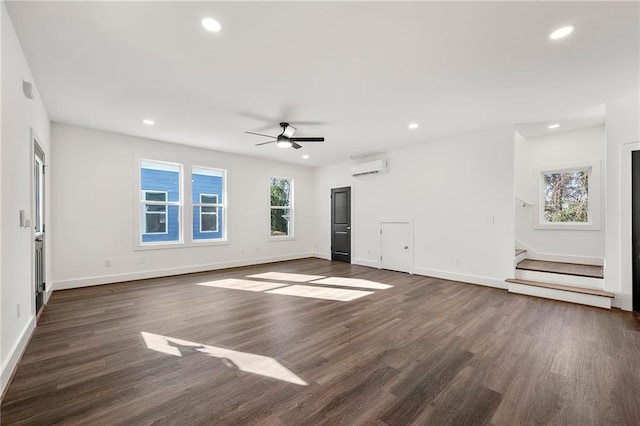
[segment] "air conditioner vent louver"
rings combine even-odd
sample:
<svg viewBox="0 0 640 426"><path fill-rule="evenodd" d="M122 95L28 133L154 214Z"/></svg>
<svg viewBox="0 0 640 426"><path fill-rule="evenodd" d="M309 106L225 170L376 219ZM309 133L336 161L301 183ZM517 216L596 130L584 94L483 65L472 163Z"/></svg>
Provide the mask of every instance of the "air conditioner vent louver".
<svg viewBox="0 0 640 426"><path fill-rule="evenodd" d="M351 167L351 175L355 177L369 175L386 173L388 170L388 164L387 160L376 160L369 162L365 163L357 164Z"/></svg>

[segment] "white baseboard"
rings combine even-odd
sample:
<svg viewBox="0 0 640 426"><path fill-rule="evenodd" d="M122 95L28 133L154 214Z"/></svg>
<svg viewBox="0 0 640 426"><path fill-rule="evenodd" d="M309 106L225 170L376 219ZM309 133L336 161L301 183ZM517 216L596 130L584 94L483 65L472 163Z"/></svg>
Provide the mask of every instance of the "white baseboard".
<svg viewBox="0 0 640 426"><path fill-rule="evenodd" d="M526 259L558 262L569 263L584 264L589 265L604 266L605 260L601 257L582 256L550 253L541 253L530 247L520 241L516 241L516 248L525 249L527 252Z"/></svg>
<svg viewBox="0 0 640 426"><path fill-rule="evenodd" d="M127 281L162 277L215 270L229 268L247 266L268 263L314 257L313 253L300 253L286 255L239 260L183 267L169 268L119 274L98 276L67 280L56 281L52 283L53 290L59 290L83 287Z"/></svg>
<svg viewBox="0 0 640 426"><path fill-rule="evenodd" d="M9 352L7 357L1 368L0 379L0 395L4 395L4 392L18 364L35 328L36 322L36 317L33 315L26 325L19 337Z"/></svg>
<svg viewBox="0 0 640 426"><path fill-rule="evenodd" d="M352 263L354 264L375 268L380 268L380 266L378 262L365 259L354 259Z"/></svg>
<svg viewBox="0 0 640 426"><path fill-rule="evenodd" d="M315 253L314 252L313 257L319 258L325 260L331 260L331 255L326 253Z"/></svg>
<svg viewBox="0 0 640 426"><path fill-rule="evenodd" d="M507 283L502 280L486 277L468 274L454 273L446 271L433 270L419 267L414 267L413 270L414 274L438 278L443 279L468 283L491 287L503 289L508 289Z"/></svg>

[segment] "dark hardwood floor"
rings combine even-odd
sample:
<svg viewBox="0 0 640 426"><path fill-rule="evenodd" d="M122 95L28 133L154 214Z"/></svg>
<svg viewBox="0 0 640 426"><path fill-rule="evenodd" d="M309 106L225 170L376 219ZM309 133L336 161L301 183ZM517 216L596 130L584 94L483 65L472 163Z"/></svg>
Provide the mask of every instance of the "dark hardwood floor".
<svg viewBox="0 0 640 426"><path fill-rule="evenodd" d="M640 425L640 319L638 315L512 294L502 290L315 259L297 261L55 292L45 310L1 406L1 424L41 424L298 425L335 424L386 425L424 424L441 425L495 424ZM221 279L238 278L267 271L365 279L394 286L387 289L363 289L374 293L348 302L194 285ZM271 357L308 385L293 384L247 353ZM142 336L142 331L156 338L151 344ZM282 380L263 375L269 371Z"/></svg>

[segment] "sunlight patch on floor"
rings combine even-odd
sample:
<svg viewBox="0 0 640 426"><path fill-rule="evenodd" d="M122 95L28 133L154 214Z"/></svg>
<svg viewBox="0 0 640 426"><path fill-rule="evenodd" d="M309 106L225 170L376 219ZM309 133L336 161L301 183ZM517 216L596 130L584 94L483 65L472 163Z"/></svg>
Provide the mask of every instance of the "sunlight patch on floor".
<svg viewBox="0 0 640 426"><path fill-rule="evenodd" d="M196 284L202 286L224 288L258 292L262 292L267 290L271 290L279 287L286 286L286 284L269 282L256 281L231 278L201 283Z"/></svg>
<svg viewBox="0 0 640 426"><path fill-rule="evenodd" d="M314 281L309 284L315 284L332 285L346 287L354 287L372 289L388 289L394 287L391 285L385 284L367 280L363 279L350 278L336 277L330 277Z"/></svg>
<svg viewBox="0 0 640 426"><path fill-rule="evenodd" d="M236 368L241 371L295 384L303 386L307 386L306 382L285 367L273 358L261 355L222 348L146 332L142 331L141 334L148 349L164 353L170 355L182 357L183 353L199 353L222 360L227 367L232 368Z"/></svg>
<svg viewBox="0 0 640 426"><path fill-rule="evenodd" d="M340 289L321 287L317 287L305 285L294 285L290 286L268 291L265 293L276 294L329 300L342 301L350 301L373 294L375 292L356 290Z"/></svg>
<svg viewBox="0 0 640 426"><path fill-rule="evenodd" d="M295 282L307 282L321 279L326 277L324 276L302 274L297 274L278 272L266 272L247 276L247 278L253 278L275 280Z"/></svg>

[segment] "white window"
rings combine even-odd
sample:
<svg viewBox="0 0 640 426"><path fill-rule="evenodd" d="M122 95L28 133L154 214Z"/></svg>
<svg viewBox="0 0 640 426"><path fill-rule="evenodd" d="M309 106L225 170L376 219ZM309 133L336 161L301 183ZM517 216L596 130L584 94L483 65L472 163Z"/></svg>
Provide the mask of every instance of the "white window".
<svg viewBox="0 0 640 426"><path fill-rule="evenodd" d="M167 192L163 191L143 191L143 225L142 229L144 234L167 234Z"/></svg>
<svg viewBox="0 0 640 426"><path fill-rule="evenodd" d="M226 239L225 230L225 210L226 197L225 182L226 172L224 170L193 166L191 172L191 190L192 194L191 199L193 205L192 238L194 242L204 242L223 241Z"/></svg>
<svg viewBox="0 0 640 426"><path fill-rule="evenodd" d="M539 206L535 228L540 229L567 229L580 230L599 229L600 213L600 190L599 166L583 166L581 167L572 167L550 170L540 170L538 176L540 188L540 197Z"/></svg>
<svg viewBox="0 0 640 426"><path fill-rule="evenodd" d="M215 194L200 194L200 204L198 205L200 208L200 233L211 232L218 232L218 196Z"/></svg>
<svg viewBox="0 0 640 426"><path fill-rule="evenodd" d="M275 238L282 237L293 236L293 179L286 178L270 177L270 236Z"/></svg>
<svg viewBox="0 0 640 426"><path fill-rule="evenodd" d="M145 160L141 160L139 164L140 182L140 204L141 210L139 244L157 245L161 243L171 243L182 242L182 231L181 227L183 210L182 205L182 164Z"/></svg>

